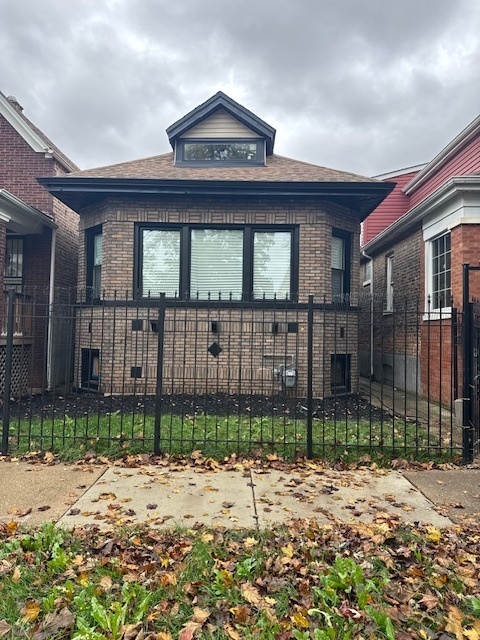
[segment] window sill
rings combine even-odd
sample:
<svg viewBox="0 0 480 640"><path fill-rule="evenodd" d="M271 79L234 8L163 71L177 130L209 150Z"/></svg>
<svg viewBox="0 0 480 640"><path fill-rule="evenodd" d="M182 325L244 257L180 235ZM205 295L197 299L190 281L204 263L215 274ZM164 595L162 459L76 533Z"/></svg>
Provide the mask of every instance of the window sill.
<svg viewBox="0 0 480 640"><path fill-rule="evenodd" d="M392 309L384 309L383 312L383 316L388 316L393 315L394 311L393 307Z"/></svg>
<svg viewBox="0 0 480 640"><path fill-rule="evenodd" d="M450 319L452 315L451 307L443 309L440 313L440 310L434 310L429 312L425 312L422 318L423 321L434 321Z"/></svg>

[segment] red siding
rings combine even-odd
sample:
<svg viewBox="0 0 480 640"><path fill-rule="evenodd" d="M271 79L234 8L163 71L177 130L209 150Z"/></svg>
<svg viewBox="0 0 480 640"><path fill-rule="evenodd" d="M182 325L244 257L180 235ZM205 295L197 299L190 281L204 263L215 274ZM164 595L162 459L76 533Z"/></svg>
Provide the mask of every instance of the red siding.
<svg viewBox="0 0 480 640"><path fill-rule="evenodd" d="M450 178L456 176L468 175L480 171L480 134L471 141L454 155L447 163L442 166L424 183L410 195L410 208L416 205L433 192Z"/></svg>
<svg viewBox="0 0 480 640"><path fill-rule="evenodd" d="M387 182L396 182L395 188L379 206L367 217L363 223L362 246L373 239L382 231L404 214L410 208L409 199L402 191L403 187L419 172L411 172L394 178L384 180Z"/></svg>

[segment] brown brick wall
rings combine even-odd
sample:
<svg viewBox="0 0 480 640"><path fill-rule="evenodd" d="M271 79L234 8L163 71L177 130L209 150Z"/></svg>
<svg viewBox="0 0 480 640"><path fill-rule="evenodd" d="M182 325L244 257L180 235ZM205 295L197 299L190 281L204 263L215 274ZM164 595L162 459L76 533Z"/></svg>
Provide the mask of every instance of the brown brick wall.
<svg viewBox="0 0 480 640"><path fill-rule="evenodd" d="M233 309L177 309L166 309L164 346L163 393L209 393L220 392L236 394L276 394L284 390L279 380L275 379L274 370L280 365L292 365L298 371L298 382L294 392L300 397L307 395L307 315L305 311ZM100 388L103 393L154 393L156 385L158 333L152 330L152 323L158 318L156 309L84 307L76 318L76 342L80 347L75 358L75 379L78 386L82 383L81 349L98 349L101 355ZM331 396L330 362L332 353L351 354L352 391L357 391L356 382L358 373L356 352L357 326L355 313L315 311L314 327L313 389L316 397ZM215 342L221 346L222 352L215 358L207 349ZM298 322L298 333L287 333L287 322ZM141 367L142 375L136 379L131 377L131 367ZM132 330L132 320L142 320L142 330ZM216 335L211 330L212 319L218 322L220 330ZM278 323L278 333L271 332L273 322Z"/></svg>
<svg viewBox="0 0 480 640"><path fill-rule="evenodd" d="M118 298L132 295L134 272L134 227L137 222L299 225L299 298L305 302L312 293L318 302L331 301L331 237L333 228L352 232L351 253L351 290L355 297L358 291L359 225L352 213L345 209L315 200L285 203L275 200L262 200L221 198L199 199L138 200L134 202L113 199L82 213L80 227L82 231L103 224L103 251L102 286L110 296L115 290ZM282 389L273 376L272 356L277 364L293 362L298 371L297 394L306 395L306 354L307 340L306 317L299 319L293 311L292 320L300 322L298 334L288 334L283 330L276 336L272 335L272 322L280 320L274 311L224 310L215 313L227 328L218 337L223 350L217 359L208 353L208 346L218 338L208 332L208 317L214 312L205 310L177 311L176 320L172 319L173 310L167 310L164 376L164 392L204 392L216 390L234 393L263 393ZM145 311L131 310L115 317L115 321L99 309L90 309L92 319L77 323L76 381L81 383L81 349L99 349L101 353L101 388L108 393L154 392L155 388L157 353L157 335L149 329ZM330 395L330 359L332 353L351 355L351 381L357 380L357 323L355 314L329 314L325 311L314 326L314 393L318 396ZM86 282L85 236L82 232L79 256L80 285ZM134 318L145 316L145 331L131 332L132 312ZM132 366L142 367L142 377L134 380L130 375Z"/></svg>
<svg viewBox="0 0 480 640"><path fill-rule="evenodd" d="M46 158L43 154L35 152L4 118L0 115L0 185L31 206L37 208L43 212L51 215L53 211L53 197L37 182L36 178L53 176L55 171L55 162L53 158Z"/></svg>
<svg viewBox="0 0 480 640"><path fill-rule="evenodd" d="M83 212L80 224L81 232L102 223L103 227L103 252L102 287L109 291L132 292L134 281L133 277L134 263L134 227L136 222L231 224L299 225L300 244L299 263L299 294L303 301L312 293L320 301L331 299L331 235L333 227L352 233L351 252L351 265L357 265L359 258L359 224L349 210L319 201L312 201L285 205L280 202L218 198L204 201L166 199L159 201L139 200L133 203L112 199L100 206ZM82 232L79 256L79 287L84 286L86 281L85 262L85 240ZM355 267L351 271L351 292L358 293L358 272Z"/></svg>

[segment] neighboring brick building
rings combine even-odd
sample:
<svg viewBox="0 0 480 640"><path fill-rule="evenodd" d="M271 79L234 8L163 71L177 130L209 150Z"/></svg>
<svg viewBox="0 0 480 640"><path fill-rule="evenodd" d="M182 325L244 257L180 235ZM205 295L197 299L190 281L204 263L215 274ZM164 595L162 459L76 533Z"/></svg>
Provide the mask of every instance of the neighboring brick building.
<svg viewBox="0 0 480 640"><path fill-rule="evenodd" d="M329 367L325 368L319 358L315 373L315 393L334 387L333 375L351 390L358 369L356 316L349 305L357 298L359 286L357 270L360 222L391 191L391 184L274 155L275 129L220 91L167 129L173 153L41 180L51 193L80 214L79 286L86 288L86 300L92 304L88 321L77 323L76 379L78 384L112 393L131 390L148 378L147 393L155 390L157 359L155 325L146 306L165 292L167 299L166 325L183 327L176 340L165 345L164 378L172 391L190 391L189 380L205 393L213 375L216 389L228 391L233 376L241 377L251 390L259 389L278 367L295 367L300 391L305 389L306 341L294 301L305 302L310 294L323 305L325 318L335 305L341 304L344 322L315 327L314 349L328 357ZM113 322L104 322L115 307L97 303L127 298L138 304ZM212 354L198 335L209 334L212 341L219 330L222 326L222 353ZM206 302L215 300L215 323ZM193 299L199 302L195 309L179 303ZM286 310L282 323L278 323L278 309ZM208 359L216 358L217 368L208 367ZM330 356L335 357L335 372L330 367ZM284 335L279 345L278 332Z"/></svg>
<svg viewBox="0 0 480 640"><path fill-rule="evenodd" d="M364 222L361 273L365 291L373 294L376 317L383 316L382 333L377 332L367 346L366 340L361 346L362 374L372 374L376 380L391 383L398 387L420 392L447 405L461 394L461 358L455 356L455 309L462 305L462 264L478 265L480 257L480 115L456 137L429 163L383 176L390 181L397 181L397 187ZM480 276L471 274L471 295L480 297ZM402 330L400 319L403 308L405 312L407 330ZM397 324L397 331L386 331L388 321Z"/></svg>
<svg viewBox="0 0 480 640"><path fill-rule="evenodd" d="M78 215L57 199L38 183L37 178L62 176L78 169L47 137L24 116L23 109L15 98L6 96L0 92L0 260L5 266L0 272L0 291L15 289L15 329L13 394L17 395L27 389L40 389L63 382L65 375L65 328L59 318L52 318L49 311L53 302L60 302L67 289L76 286L78 242ZM0 341L0 361L4 367L6 318L3 304L3 323ZM32 319L34 306L36 319Z"/></svg>

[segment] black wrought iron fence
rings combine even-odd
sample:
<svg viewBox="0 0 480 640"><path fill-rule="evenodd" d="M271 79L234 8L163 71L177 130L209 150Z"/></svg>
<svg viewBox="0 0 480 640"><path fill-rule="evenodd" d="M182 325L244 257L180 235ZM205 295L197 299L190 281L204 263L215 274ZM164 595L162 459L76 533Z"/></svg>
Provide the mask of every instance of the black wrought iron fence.
<svg viewBox="0 0 480 640"><path fill-rule="evenodd" d="M0 381L3 395L2 452L57 449L66 452L116 450L187 454L200 449L207 457L236 454L336 457L350 453L389 457L454 456L461 454L462 436L458 383L461 360L457 314L429 317L406 301L387 313L379 301L366 298L353 305L347 300L335 306L312 296L306 302L213 300L135 299L115 291L89 303L79 292L67 292L46 304L31 292L21 313L16 296L10 293L3 310L4 326L0 346ZM19 332L17 327L29 327L28 333Z"/></svg>

